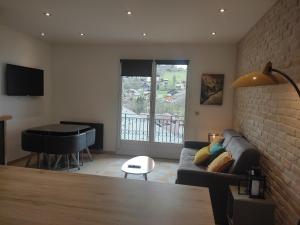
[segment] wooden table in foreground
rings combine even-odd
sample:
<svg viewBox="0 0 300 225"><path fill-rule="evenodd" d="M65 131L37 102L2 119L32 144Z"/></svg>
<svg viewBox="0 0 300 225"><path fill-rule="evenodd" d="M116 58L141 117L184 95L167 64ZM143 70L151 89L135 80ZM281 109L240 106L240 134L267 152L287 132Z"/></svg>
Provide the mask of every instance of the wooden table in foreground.
<svg viewBox="0 0 300 225"><path fill-rule="evenodd" d="M197 187L130 180L116 178L58 172L6 166L0 166L0 225L101 225L213 225L214 221L208 189Z"/></svg>

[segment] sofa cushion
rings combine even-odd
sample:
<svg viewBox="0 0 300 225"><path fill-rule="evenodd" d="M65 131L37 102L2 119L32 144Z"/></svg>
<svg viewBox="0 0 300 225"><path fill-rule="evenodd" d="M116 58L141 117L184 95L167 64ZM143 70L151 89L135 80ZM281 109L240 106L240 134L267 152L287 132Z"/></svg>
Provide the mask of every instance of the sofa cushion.
<svg viewBox="0 0 300 225"><path fill-rule="evenodd" d="M227 152L231 152L234 162L229 170L229 173L240 174L245 174L251 167L252 166L258 165L259 161L259 157L260 155L258 151L255 147L255 146L249 143L245 138L241 137L234 137L230 142L226 148Z"/></svg>
<svg viewBox="0 0 300 225"><path fill-rule="evenodd" d="M211 143L207 142L193 141L184 141L184 148L196 149L200 149L204 147L209 145Z"/></svg>
<svg viewBox="0 0 300 225"><path fill-rule="evenodd" d="M232 139L232 138L237 137L242 137L242 134L239 133L232 129L225 129L223 133L224 140L223 143L223 147L226 148Z"/></svg>

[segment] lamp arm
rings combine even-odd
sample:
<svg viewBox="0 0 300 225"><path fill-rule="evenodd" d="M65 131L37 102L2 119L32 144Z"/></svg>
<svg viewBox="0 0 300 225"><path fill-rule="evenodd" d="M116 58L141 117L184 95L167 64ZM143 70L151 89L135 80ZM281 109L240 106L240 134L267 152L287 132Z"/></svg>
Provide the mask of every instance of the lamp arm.
<svg viewBox="0 0 300 225"><path fill-rule="evenodd" d="M287 80L291 83L297 92L300 98L300 90L296 83L291 79L293 78L291 78L286 74L283 72L276 69L271 68L273 69L271 70L281 75Z"/></svg>

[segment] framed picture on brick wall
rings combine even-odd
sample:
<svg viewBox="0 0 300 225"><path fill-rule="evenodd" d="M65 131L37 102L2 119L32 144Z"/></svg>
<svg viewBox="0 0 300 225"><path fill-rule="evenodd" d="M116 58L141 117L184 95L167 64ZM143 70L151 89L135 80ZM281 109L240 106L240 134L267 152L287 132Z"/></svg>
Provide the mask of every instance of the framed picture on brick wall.
<svg viewBox="0 0 300 225"><path fill-rule="evenodd" d="M201 83L200 103L202 105L222 105L223 103L224 80L225 75L223 74L202 74Z"/></svg>

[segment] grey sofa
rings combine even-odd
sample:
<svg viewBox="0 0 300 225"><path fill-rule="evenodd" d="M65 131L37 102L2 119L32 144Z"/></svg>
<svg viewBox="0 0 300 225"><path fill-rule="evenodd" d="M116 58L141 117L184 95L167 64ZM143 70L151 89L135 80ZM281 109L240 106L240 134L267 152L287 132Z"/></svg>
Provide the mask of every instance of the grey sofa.
<svg viewBox="0 0 300 225"><path fill-rule="evenodd" d="M216 224L227 224L226 212L228 189L228 185L238 185L239 180L246 178L247 171L253 166L257 166L259 163L259 159L260 155L257 149L251 144L239 133L231 129L228 129L223 132L224 139L223 146L226 150L231 152L234 159L234 162L228 172L229 173L223 173L207 172L205 166L198 166L193 163L193 160L196 152L201 148L208 145L208 142L204 142L186 141L181 154L176 183L179 184L208 187L210 194Z"/></svg>

